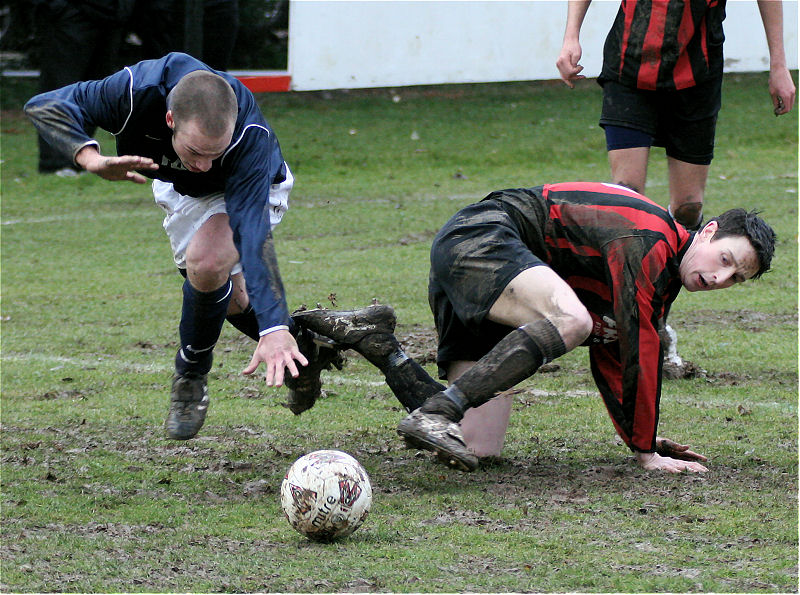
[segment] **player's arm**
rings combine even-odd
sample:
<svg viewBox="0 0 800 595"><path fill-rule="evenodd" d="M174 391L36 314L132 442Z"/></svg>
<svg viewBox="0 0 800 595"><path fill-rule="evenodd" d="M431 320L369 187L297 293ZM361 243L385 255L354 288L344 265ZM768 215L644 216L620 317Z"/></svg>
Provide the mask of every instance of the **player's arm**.
<svg viewBox="0 0 800 595"><path fill-rule="evenodd" d="M607 248L606 256L608 260L618 337L617 344L592 347L592 371L619 434L635 454L638 463L647 470L657 469L669 472L692 471L699 472L708 470L695 460L688 460L667 456L678 452L676 448L669 449L669 445L683 446L671 441L660 443L656 435L661 389L661 358L660 339L657 332L659 316L663 315L664 307L654 288L654 282L660 275L665 247L661 242L652 245L640 238L628 238L611 243Z"/></svg>
<svg viewBox="0 0 800 595"><path fill-rule="evenodd" d="M562 47L556 65L565 84L573 89L575 81L586 77L580 74L584 67L579 64L582 54L579 38L582 25L591 0L571 0L568 4L567 20Z"/></svg>
<svg viewBox="0 0 800 595"><path fill-rule="evenodd" d="M121 181L126 180L142 184L149 180L135 170L158 170L158 166L151 158L136 156L103 156L96 145L90 144L79 150L75 157L75 163L89 172L111 181Z"/></svg>
<svg viewBox="0 0 800 595"><path fill-rule="evenodd" d="M781 115L789 112L793 107L796 91L794 83L786 64L783 35L783 7L781 1L771 0L758 0L758 5L766 36L769 51L770 59L769 92L771 96L775 115Z"/></svg>
<svg viewBox="0 0 800 595"><path fill-rule="evenodd" d="M308 363L289 332L289 315L270 228L268 199L276 160L282 161L271 132L261 129L253 129L247 132L234 151L225 158L231 158L231 171L226 188L226 206L234 239L243 268L249 298L259 323L260 339L248 366L243 370L243 374L252 374L264 363L266 383L271 386L282 386L286 370L295 378L298 374L298 364L304 365Z"/></svg>
<svg viewBox="0 0 800 595"><path fill-rule="evenodd" d="M131 110L130 88L131 72L123 70L102 80L76 83L35 96L26 103L24 110L44 140L79 166L108 180L129 180L141 183L146 179L132 169L158 169L151 159L136 156L110 157L101 155L98 142L86 134L85 130L97 126L111 132L117 132L122 128Z"/></svg>

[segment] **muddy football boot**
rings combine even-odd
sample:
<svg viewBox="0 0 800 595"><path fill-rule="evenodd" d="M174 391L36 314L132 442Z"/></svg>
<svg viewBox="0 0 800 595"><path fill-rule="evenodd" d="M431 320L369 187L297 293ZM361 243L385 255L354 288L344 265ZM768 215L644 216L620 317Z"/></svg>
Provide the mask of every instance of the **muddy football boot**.
<svg viewBox="0 0 800 595"><path fill-rule="evenodd" d="M440 461L452 468L467 472L474 471L478 465L478 458L468 450L460 426L441 415L433 413L425 413L418 409L406 417L399 423L397 431L409 447L434 452Z"/></svg>
<svg viewBox="0 0 800 595"><path fill-rule="evenodd" d="M183 374L185 375L174 374L172 379L171 400L169 412L165 424L168 437L175 440L187 440L193 438L198 432L204 423L209 403L209 398L207 388L207 375Z"/></svg>
<svg viewBox="0 0 800 595"><path fill-rule="evenodd" d="M311 331L301 330L296 338L299 349L309 362L306 366L298 366L299 375L294 379L290 374L285 376L284 382L289 390L287 406L296 416L312 407L321 394L321 384L320 372L324 369L330 369L334 367L341 370L345 362L345 357L342 351L336 348L333 343L318 337Z"/></svg>
<svg viewBox="0 0 800 595"><path fill-rule="evenodd" d="M377 333L384 334L393 334L396 324L396 319L393 309L387 305L373 305L362 309L353 311L337 311L322 309L299 311L292 314L292 319L302 327L329 338L342 345L351 348L368 335Z"/></svg>

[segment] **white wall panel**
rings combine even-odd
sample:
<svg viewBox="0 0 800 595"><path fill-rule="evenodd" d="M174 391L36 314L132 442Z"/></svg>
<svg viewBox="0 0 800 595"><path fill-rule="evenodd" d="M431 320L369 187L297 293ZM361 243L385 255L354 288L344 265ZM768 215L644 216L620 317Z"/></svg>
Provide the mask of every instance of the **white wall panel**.
<svg viewBox="0 0 800 595"><path fill-rule="evenodd" d="M561 47L567 8L567 1L442 0L292 0L290 5L289 68L294 90L381 87L451 83L557 79L556 59ZM726 22L726 67L728 71L762 71L768 68L766 41L755 1L729 1ZM618 0L595 0L588 10L581 37L586 76L596 77L601 67L603 41L619 6ZM797 67L797 4L795 0L784 2L785 43L791 69Z"/></svg>

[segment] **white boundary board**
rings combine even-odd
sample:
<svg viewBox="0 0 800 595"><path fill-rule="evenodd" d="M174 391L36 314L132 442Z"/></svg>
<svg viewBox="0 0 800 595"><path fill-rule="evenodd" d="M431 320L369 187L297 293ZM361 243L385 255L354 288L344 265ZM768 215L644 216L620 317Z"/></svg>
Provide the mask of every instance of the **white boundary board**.
<svg viewBox="0 0 800 595"><path fill-rule="evenodd" d="M433 84L558 79L555 63L562 43L567 7L567 0L291 0L289 26L289 67L293 90L309 90L403 86ZM725 55L727 72L751 72L768 70L768 54L765 35L755 0L729 0L727 6ZM584 73L588 77L597 77L601 68L603 42L619 6L619 0L595 0L589 8L581 33ZM784 40L789 68L797 69L798 0L784 1Z"/></svg>

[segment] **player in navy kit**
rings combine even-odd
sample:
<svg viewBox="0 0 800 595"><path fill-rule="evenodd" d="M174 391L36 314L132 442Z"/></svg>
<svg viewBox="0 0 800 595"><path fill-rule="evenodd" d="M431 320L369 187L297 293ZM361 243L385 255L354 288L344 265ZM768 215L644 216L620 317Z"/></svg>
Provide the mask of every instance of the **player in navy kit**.
<svg viewBox="0 0 800 595"><path fill-rule="evenodd" d="M165 424L170 439L191 439L203 424L208 406L207 375L211 367L214 347L225 319L259 342L244 373L252 374L263 362L267 386L281 386L285 381L293 393L309 389L314 394L298 395L314 401L319 390L319 369L337 359L336 349L321 349L295 328L289 314L272 241L271 228L279 223L287 207L293 179L274 133L262 115L252 93L230 74L215 71L187 54L172 53L160 59L142 61L101 80L80 82L33 97L24 108L43 137L84 169L108 180L126 180L141 183L152 177L155 200L165 211L164 227L171 242L175 262L184 277L180 339L172 385L170 411ZM95 126L111 132L116 138L118 157L106 156L84 130ZM305 346L303 355L293 332Z"/></svg>

